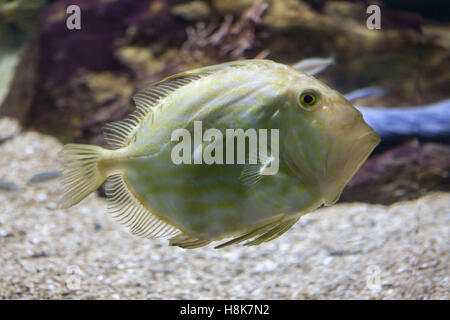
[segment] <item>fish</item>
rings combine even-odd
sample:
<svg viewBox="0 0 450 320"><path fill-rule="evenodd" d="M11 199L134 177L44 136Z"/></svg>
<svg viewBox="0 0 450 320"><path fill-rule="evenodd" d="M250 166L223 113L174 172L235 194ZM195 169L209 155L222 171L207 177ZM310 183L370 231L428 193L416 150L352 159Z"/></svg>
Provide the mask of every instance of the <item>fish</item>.
<svg viewBox="0 0 450 320"><path fill-rule="evenodd" d="M304 215L324 205L331 206L337 201L344 187L380 141L378 134L365 122L360 112L342 95L315 78L291 66L264 59L251 59L231 62L189 70L168 77L137 92L134 98L136 110L123 120L105 125L104 135L111 148L82 144L66 144L61 151L63 196L60 205L65 208L76 205L106 181L105 188L109 213L130 229L131 233L144 238L169 238L169 245L189 249L205 246L212 242L221 241L215 248L221 248L242 242L246 245L257 245L277 238L288 230ZM244 142L248 141L244 148L238 149L238 135L231 137L228 145L229 132L244 132ZM251 132L258 132L258 148L252 148ZM213 162L206 161L208 152L215 157ZM184 161L180 162L173 155L182 155ZM191 149L179 148L182 142Z"/></svg>

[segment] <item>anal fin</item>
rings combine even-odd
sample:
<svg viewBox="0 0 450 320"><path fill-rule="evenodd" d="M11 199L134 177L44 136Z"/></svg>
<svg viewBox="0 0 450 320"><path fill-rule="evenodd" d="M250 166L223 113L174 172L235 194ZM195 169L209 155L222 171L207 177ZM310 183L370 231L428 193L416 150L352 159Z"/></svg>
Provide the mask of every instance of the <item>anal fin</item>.
<svg viewBox="0 0 450 320"><path fill-rule="evenodd" d="M217 249L223 248L230 245L239 243L246 240L254 238L254 239L243 244L247 246L257 245L274 239L280 236L293 226L300 218L292 218L284 219L282 218L272 222L256 228L245 234L232 239L215 247Z"/></svg>
<svg viewBox="0 0 450 320"><path fill-rule="evenodd" d="M257 227L242 235L234 238L230 240L215 247L217 249L223 248L227 246L235 244L254 238L254 239L244 244L248 246L253 245L272 240L280 236L285 232L297 222L299 218L281 218L261 226Z"/></svg>
<svg viewBox="0 0 450 320"><path fill-rule="evenodd" d="M273 222L268 224L267 224L257 228L253 229L249 232L243 235L234 238L215 247L213 248L218 249L219 249L235 244L239 243L257 236L265 232L271 228L273 224ZM278 223L278 219L276 223Z"/></svg>
<svg viewBox="0 0 450 320"><path fill-rule="evenodd" d="M293 226L299 219L300 218L292 218L290 219L284 220L266 232L255 239L245 243L244 245L247 246L259 245L261 243L273 240L277 238L283 234Z"/></svg>
<svg viewBox="0 0 450 320"><path fill-rule="evenodd" d="M210 240L201 239L189 236L189 235L183 233L183 234L178 235L169 239L169 245L172 246L177 246L186 249L192 249L200 247L205 246L211 242Z"/></svg>
<svg viewBox="0 0 450 320"><path fill-rule="evenodd" d="M133 234L146 238L152 238L163 237L180 233L180 230L150 212L148 208L134 195L123 174L115 174L108 177L105 190L107 195L108 207L110 214L120 222L128 226Z"/></svg>

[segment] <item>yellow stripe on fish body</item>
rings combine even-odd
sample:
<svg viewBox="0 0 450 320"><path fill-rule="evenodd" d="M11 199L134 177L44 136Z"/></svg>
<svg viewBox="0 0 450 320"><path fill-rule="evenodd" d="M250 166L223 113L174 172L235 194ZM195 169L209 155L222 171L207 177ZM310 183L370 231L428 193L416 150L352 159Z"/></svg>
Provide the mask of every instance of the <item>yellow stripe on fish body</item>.
<svg viewBox="0 0 450 320"><path fill-rule="evenodd" d="M236 237L219 247L246 240L251 245L274 239L290 228L301 216L325 203L329 205L338 197L344 186L378 143L378 137L364 122L358 111L341 95L314 78L290 67L267 60L245 60L192 70L165 79L139 92L135 97L137 109L128 119L105 126L105 137L117 150L108 150L93 146L67 145L62 152L66 167L64 175L65 192L64 201L66 207L75 204L96 188L108 177L106 192L110 206L110 212L130 228L133 233L145 237L174 235L170 244L188 248L195 248L226 237ZM279 130L279 169L275 175L262 175L263 163L249 164L248 160L253 157L248 147L245 151L246 164L175 164L172 158L172 150L179 143L170 139L176 129L188 129L193 147L196 123L201 120L202 132L214 128L225 134L227 129L274 129ZM275 146L268 140L268 150ZM229 150L225 147L223 151L224 157ZM195 149L190 158L194 159Z"/></svg>

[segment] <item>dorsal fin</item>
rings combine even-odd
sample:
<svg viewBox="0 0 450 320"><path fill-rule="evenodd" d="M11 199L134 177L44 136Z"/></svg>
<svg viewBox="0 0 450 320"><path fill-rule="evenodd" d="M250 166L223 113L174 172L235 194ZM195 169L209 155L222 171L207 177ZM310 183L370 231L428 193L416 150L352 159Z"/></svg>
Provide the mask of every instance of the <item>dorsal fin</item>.
<svg viewBox="0 0 450 320"><path fill-rule="evenodd" d="M145 238L154 238L180 234L180 231L175 227L162 220L150 212L134 195L130 190L125 178L122 174L113 174L107 178L105 191L109 205L108 207L110 214L121 222L129 227L132 233Z"/></svg>
<svg viewBox="0 0 450 320"><path fill-rule="evenodd" d="M234 61L211 66L203 67L172 75L141 90L133 97L136 105L136 110L127 118L120 121L109 123L104 127L104 134L105 138L110 145L115 148L121 148L127 146L133 139L141 123L148 117L153 117L161 106L160 101L165 98L178 89L195 81L217 72L233 68L237 68L245 66L264 63L268 63L269 60L242 60L240 61Z"/></svg>
<svg viewBox="0 0 450 320"><path fill-rule="evenodd" d="M204 72L202 73L182 73L171 76L153 84L137 92L133 99L136 105L136 110L127 118L123 120L106 124L103 130L105 138L110 145L115 148L121 148L127 146L133 139L141 123L148 117L154 116L155 112L155 107L158 106L160 101L165 98L178 89L209 74L210 73Z"/></svg>

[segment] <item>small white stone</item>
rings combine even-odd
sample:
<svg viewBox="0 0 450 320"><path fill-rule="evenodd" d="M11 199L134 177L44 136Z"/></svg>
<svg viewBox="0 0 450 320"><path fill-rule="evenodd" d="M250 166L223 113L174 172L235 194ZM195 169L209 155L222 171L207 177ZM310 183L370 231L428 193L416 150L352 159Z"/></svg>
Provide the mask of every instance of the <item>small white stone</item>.
<svg viewBox="0 0 450 320"><path fill-rule="evenodd" d="M47 200L47 195L44 193L38 193L36 196L36 200L39 202L43 202Z"/></svg>

